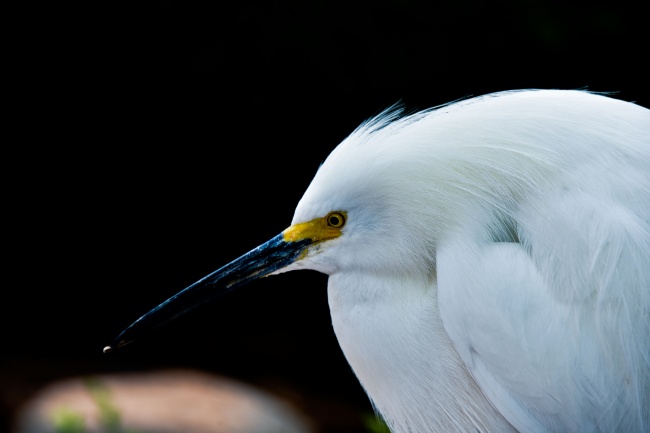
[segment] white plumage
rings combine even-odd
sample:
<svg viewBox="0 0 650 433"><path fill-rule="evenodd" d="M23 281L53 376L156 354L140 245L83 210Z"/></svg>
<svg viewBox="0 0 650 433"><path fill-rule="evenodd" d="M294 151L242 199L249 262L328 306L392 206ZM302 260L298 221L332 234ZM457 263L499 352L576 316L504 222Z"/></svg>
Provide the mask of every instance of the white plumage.
<svg viewBox="0 0 650 433"><path fill-rule="evenodd" d="M394 108L363 124L338 146L322 165L296 209L292 226L271 240L206 277L144 315L122 333L107 350L117 348L212 297L270 273L309 268L329 274L328 295L335 333L349 362L376 407L394 432L545 432L650 432L650 110L630 103L582 91L530 90L495 94L456 103L404 117Z"/></svg>
<svg viewBox="0 0 650 433"><path fill-rule="evenodd" d="M296 210L293 223L309 221L333 210L346 210L348 217L342 236L313 247L308 256L283 269L313 269L330 274L328 292L334 328L345 355L375 406L395 432L507 431L534 432L650 432L650 110L630 103L581 91L532 90L499 93L448 105L402 118L392 109L361 126L337 147L320 168Z"/></svg>

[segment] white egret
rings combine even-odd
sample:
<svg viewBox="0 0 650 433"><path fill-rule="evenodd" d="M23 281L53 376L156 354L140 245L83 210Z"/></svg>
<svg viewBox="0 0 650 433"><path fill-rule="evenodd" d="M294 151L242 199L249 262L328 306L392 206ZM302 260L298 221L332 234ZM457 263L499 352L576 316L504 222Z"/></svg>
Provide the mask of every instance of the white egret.
<svg viewBox="0 0 650 433"><path fill-rule="evenodd" d="M524 90L487 95L404 116L394 108L361 125L335 149L319 169L297 207L291 226L273 239L170 298L126 329L107 350L125 345L148 330L175 317L199 303L262 276L297 269L310 269L329 274L328 297L334 329L344 353L375 407L394 432L650 432L650 110L631 103L584 91Z"/></svg>

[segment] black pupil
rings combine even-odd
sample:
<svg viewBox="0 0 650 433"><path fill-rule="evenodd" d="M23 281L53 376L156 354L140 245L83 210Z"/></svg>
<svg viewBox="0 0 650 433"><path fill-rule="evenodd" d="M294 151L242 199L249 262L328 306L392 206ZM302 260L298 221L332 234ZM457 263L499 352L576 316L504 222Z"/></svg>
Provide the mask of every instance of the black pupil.
<svg viewBox="0 0 650 433"><path fill-rule="evenodd" d="M330 216L330 223L332 226L336 226L340 224L340 220L338 216Z"/></svg>

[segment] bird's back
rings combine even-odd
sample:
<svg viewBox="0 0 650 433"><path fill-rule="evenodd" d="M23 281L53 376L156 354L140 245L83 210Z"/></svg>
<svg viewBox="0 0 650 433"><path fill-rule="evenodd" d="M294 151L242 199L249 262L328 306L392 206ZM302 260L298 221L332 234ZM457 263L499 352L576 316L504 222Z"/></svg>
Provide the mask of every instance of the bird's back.
<svg viewBox="0 0 650 433"><path fill-rule="evenodd" d="M438 254L438 279L441 313L445 327L467 367L495 407L516 427L522 431L629 432L650 432L650 247L650 111L631 104L581 92L542 91L496 97L493 115L498 114L499 103L515 109L520 105L522 120L503 127L526 144L520 147L516 141L504 145L506 152L523 151L540 158L539 165L531 159L521 164L528 172L513 168L502 176L521 177L521 187L501 203L508 236L485 241L495 229L478 221L470 234L466 231L443 242ZM526 107L545 115L536 119ZM527 121L531 126L528 133L522 127ZM477 220L467 219L469 227ZM508 101L512 96L523 101Z"/></svg>

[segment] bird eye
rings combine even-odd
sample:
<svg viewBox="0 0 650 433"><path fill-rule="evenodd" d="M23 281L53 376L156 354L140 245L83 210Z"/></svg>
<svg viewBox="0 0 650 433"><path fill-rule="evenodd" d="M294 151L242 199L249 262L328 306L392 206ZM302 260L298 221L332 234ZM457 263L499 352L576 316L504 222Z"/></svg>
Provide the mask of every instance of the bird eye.
<svg viewBox="0 0 650 433"><path fill-rule="evenodd" d="M326 222L329 227L338 228L340 228L344 226L345 222L345 215L340 212L336 211L334 212L330 212L326 217Z"/></svg>

